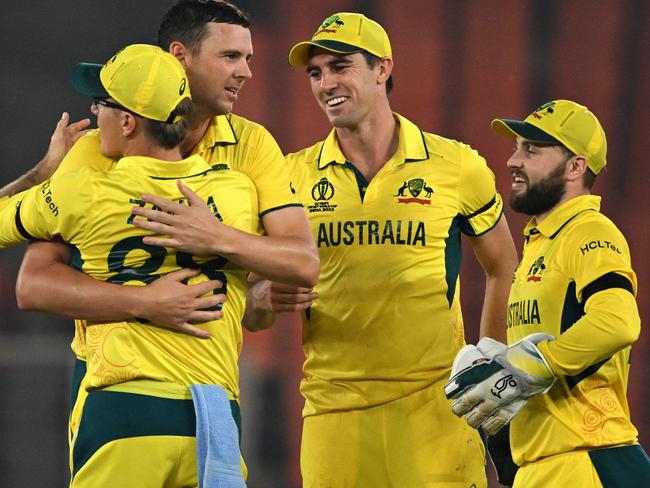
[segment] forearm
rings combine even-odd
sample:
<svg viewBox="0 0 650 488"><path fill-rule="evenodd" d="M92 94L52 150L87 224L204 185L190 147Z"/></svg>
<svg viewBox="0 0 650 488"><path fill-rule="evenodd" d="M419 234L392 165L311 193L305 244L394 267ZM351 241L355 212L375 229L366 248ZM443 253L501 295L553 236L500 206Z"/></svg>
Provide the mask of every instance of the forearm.
<svg viewBox="0 0 650 488"><path fill-rule="evenodd" d="M512 276L510 273L503 276L486 276L486 286L480 324L480 337L490 337L504 343L506 342L506 327L507 305L508 298L512 280Z"/></svg>
<svg viewBox="0 0 650 488"><path fill-rule="evenodd" d="M640 319L635 299L631 293L621 289L610 289L595 294L587 302L585 308L585 314L568 329L553 341L541 343L539 349L548 361L555 374L564 376L578 374L588 367L610 357L617 352L631 345L638 338L640 331Z"/></svg>
<svg viewBox="0 0 650 488"><path fill-rule="evenodd" d="M214 240L213 254L221 255L230 261L266 279L299 287L312 288L317 282L319 271L319 259L312 241L293 236L260 236L249 234L227 226L222 226L220 237Z"/></svg>
<svg viewBox="0 0 650 488"><path fill-rule="evenodd" d="M480 324L480 336L493 338L506 343L506 321L508 296L511 287L513 274L517 266L517 255L511 235L504 214L490 232L478 237L470 238L470 242L477 258L485 272L486 284L483 307Z"/></svg>
<svg viewBox="0 0 650 488"><path fill-rule="evenodd" d="M42 170L42 163L38 163L36 166L12 182L1 188L0 189L0 198L7 196L12 196L36 185L48 178L44 176Z"/></svg>
<svg viewBox="0 0 650 488"><path fill-rule="evenodd" d="M71 318L101 321L118 321L140 316L139 301L136 287L117 285L100 281L74 269L64 263L54 262L35 269L22 269L18 276L16 293L19 309L40 311Z"/></svg>

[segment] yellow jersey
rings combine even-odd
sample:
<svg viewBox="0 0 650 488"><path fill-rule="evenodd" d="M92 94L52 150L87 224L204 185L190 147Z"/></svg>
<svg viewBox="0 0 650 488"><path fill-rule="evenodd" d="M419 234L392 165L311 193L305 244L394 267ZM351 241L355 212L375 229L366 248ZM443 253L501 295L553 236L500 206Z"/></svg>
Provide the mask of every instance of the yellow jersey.
<svg viewBox="0 0 650 488"><path fill-rule="evenodd" d="M547 394L532 397L511 423L510 436L513 459L519 466L550 455L581 449L589 449L637 442L637 432L631 422L626 396L629 368L630 344L638 337L640 322L634 298L637 288L636 276L631 267L630 253L624 236L609 219L599 212L601 197L586 195L569 200L556 209L538 225L534 218L524 230L525 242L521 263L515 273L508 304L508 342L513 343L532 333L545 332L555 337L554 341L540 343L539 347L559 379ZM594 312L613 310L617 307L626 320Z"/></svg>
<svg viewBox="0 0 650 488"><path fill-rule="evenodd" d="M79 269L97 279L124 285L142 285L150 283L162 275L181 268L198 266L203 272L194 281L218 279L223 281L227 298L222 319L204 324L212 335L209 340L203 340L151 326L144 326L141 320L89 324L85 334L86 343L83 351L88 364L86 385L88 389L102 388L138 380L142 386L141 393L160 393L155 386L164 383L186 386L196 383L221 384L233 398L238 398L238 358L242 343L241 319L244 309L246 289L246 270L234 266L221 257L200 259L186 253L144 244L143 236L151 233L133 225L132 207L145 205L140 196L147 193L182 202L186 201L175 184L180 178L206 202L218 218L228 225L249 233L261 234L257 193L251 180L242 173L228 169L224 164L209 165L198 155L177 162L166 162L147 157L127 157L120 159L112 170L102 173L86 168L59 176L25 192L18 207L7 206L0 214L0 246L28 239L61 239L74 246L74 261Z"/></svg>
<svg viewBox="0 0 650 488"><path fill-rule="evenodd" d="M422 389L447 376L454 357L464 342L458 283L461 258L460 233L477 236L489 231L502 215L502 200L496 191L494 176L481 156L465 144L424 132L402 116L395 114L399 129L399 143L395 154L369 182L342 154L334 129L327 139L299 152L287 156L297 194L307 211L321 260L321 274L315 290L320 295L306 314L303 331L303 343L306 356L301 391L306 400L304 415L368 407L391 401Z"/></svg>
<svg viewBox="0 0 650 488"><path fill-rule="evenodd" d="M299 205L290 188L289 176L282 153L276 142L268 131L260 125L233 114L214 116L204 136L191 153L198 154L211 165L221 164L245 174L253 181L257 190L259 211L262 215L284 207ZM99 130L94 130L78 140L66 156L53 176L54 180L60 175L85 167L104 172L110 170L115 164L114 160L101 155L100 151ZM83 359L85 320L75 320L75 334L71 347L77 357Z"/></svg>

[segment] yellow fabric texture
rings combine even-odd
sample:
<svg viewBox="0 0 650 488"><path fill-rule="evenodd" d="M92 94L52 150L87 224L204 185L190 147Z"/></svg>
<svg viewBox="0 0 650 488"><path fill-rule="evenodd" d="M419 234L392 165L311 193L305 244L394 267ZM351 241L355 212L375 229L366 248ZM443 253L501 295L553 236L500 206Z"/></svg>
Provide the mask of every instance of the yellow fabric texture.
<svg viewBox="0 0 650 488"><path fill-rule="evenodd" d="M518 464L529 463L547 456L579 449L589 449L636 442L637 432L631 422L626 396L629 368L630 346L639 335L640 322L634 296L623 288L607 288L591 294L585 304L583 294L587 286L605 275L625 277L636 293L636 277L631 267L630 254L625 238L612 222L599 212L601 198L587 195L575 198L558 207L538 226L534 218L525 230L526 241L521 262L515 274L508 305L508 343L513 343L532 333L544 332L554 336L556 340L541 342L538 347L559 379L547 394L532 397L511 424L510 437L514 461Z"/></svg>
<svg viewBox="0 0 650 488"><path fill-rule="evenodd" d="M205 271L191 282L217 278L227 283L227 302L223 307L223 319L204 324L212 334L211 339L198 341L194 338L155 327L145 326L138 320L113 323L94 323L86 329L87 389L100 388L133 380L144 379L187 386L196 383L220 384L234 397L238 397L238 373L237 362L242 340L240 321L243 311L246 289L245 270L236 268L223 259L200 259L187 254L143 244L141 238L149 232L133 226L131 210L142 194L149 193L179 201L185 201L176 186L176 179L190 174L182 180L201 197L225 223L246 232L260 234L256 193L252 181L241 173L230 170L214 170L198 155L178 162L168 163L145 157L130 157L121 159L113 170L105 173L84 169L61 176L27 192L22 201L18 220L31 236L48 239L58 236L78 249L78 263L83 271L96 279L136 286L152 281L158 276L196 263Z"/></svg>
<svg viewBox="0 0 650 488"><path fill-rule="evenodd" d="M436 487L465 488L472 486L482 488L487 486L485 467L485 449L477 431L466 424L464 420L453 415L443 392L444 380L398 400L366 409L330 413L306 417L304 421L301 454L301 468L304 488L381 488L394 486L414 488Z"/></svg>
<svg viewBox="0 0 650 488"><path fill-rule="evenodd" d="M296 205L297 201L290 187L290 181L284 158L277 144L269 132L260 125L233 114L213 118L204 136L191 153L198 154L211 165L225 164L231 169L244 173L254 182L258 196L259 213L263 214L288 205ZM116 162L101 155L100 148L99 130L94 130L79 140L68 153L55 173L53 179L61 175L85 167L102 172L110 170ZM81 359L85 359L85 320L75 320L75 334L71 347L76 356Z"/></svg>
<svg viewBox="0 0 650 488"><path fill-rule="evenodd" d="M547 458L533 464L525 466L519 468L515 477L513 488L540 488L561 487L604 488L587 451L578 451L561 454Z"/></svg>
<svg viewBox="0 0 650 488"><path fill-rule="evenodd" d="M196 462L178 462L190 460L194 461L196 456L196 438L179 436L148 436L144 437L134 437L115 440L104 445L81 468L72 481L71 488L107 488L111 487L130 488L159 488L165 486L179 486L194 487L198 486Z"/></svg>
<svg viewBox="0 0 650 488"><path fill-rule="evenodd" d="M308 214L321 262L321 274L315 291L319 293L304 324L303 341L306 359L301 390L306 399L304 415L368 407L391 401L427 387L439 379L448 377L453 358L463 344L462 321L458 290L458 275L460 260L460 234L479 235L491 229L502 215L502 202L495 188L494 176L478 153L462 143L423 132L413 123L396 114L400 128L398 149L367 186L345 160L333 131L325 141L287 157L296 191Z"/></svg>

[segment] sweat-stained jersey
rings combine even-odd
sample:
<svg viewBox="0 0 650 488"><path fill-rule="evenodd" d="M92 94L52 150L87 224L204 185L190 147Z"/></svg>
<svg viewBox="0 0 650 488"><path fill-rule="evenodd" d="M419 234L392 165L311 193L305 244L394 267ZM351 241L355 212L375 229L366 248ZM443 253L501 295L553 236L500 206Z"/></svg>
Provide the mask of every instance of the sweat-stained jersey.
<svg viewBox="0 0 650 488"><path fill-rule="evenodd" d="M220 384L235 398L239 397L237 359L242 345L241 319L244 309L247 271L232 265L222 258L200 259L186 253L144 244L142 237L151 233L132 225L134 205L145 206L140 196L146 192L177 201L185 201L176 184L179 178L201 197L225 224L249 233L261 234L257 195L253 182L242 173L217 165L212 166L196 155L178 162L166 162L147 157L127 157L118 161L113 169L104 173L83 168L78 171L62 175L24 193L19 208L7 207L0 214L0 246L32 238L49 239L59 238L75 247L74 264L93 278L123 285L144 285L169 272L198 265L203 272L193 282L216 278L223 281L227 298L222 319L204 324L213 336L206 341L143 324L137 320L89 324L86 333L85 355L87 362L86 388L90 389L107 387L129 381L140 380L138 393L161 394L155 387L163 382L186 386L196 383Z"/></svg>
<svg viewBox="0 0 650 488"><path fill-rule="evenodd" d="M395 154L369 182L342 154L333 130L326 140L287 157L295 189L308 214L321 262L321 275L315 290L320 295L306 315L303 330L303 341L306 358L301 391L306 399L304 415L368 407L391 401L422 389L447 376L454 357L464 342L458 285L461 255L460 233L476 237L490 230L502 215L502 201L495 188L494 176L478 153L462 143L423 132L409 120L395 114L399 127L399 143Z"/></svg>
<svg viewBox="0 0 650 488"><path fill-rule="evenodd" d="M510 436L513 459L519 465L564 452L634 443L637 439L637 432L631 422L626 397L629 369L630 347L620 348L618 341L630 344L638 335L638 313L634 300L637 288L636 277L631 267L629 248L623 235L609 219L599 212L601 197L586 195L569 200L556 209L538 225L532 220L524 230L526 241L521 262L515 273L508 304L508 343L513 343L532 333L545 332L555 337L555 341L539 343L540 349L559 378L547 394L534 396L511 422ZM607 312L614 307L624 307L618 312L629 316L631 320L621 321L595 311Z"/></svg>
<svg viewBox="0 0 650 488"><path fill-rule="evenodd" d="M289 176L281 150L269 132L260 125L233 114L228 114L213 118L204 136L194 149L192 154L198 154L211 165L225 164L231 169L242 172L253 181L257 190L259 211L263 215L277 209L298 204L290 189ZM99 131L95 130L83 137L71 148L53 177L54 180L60 175L85 167L100 171L108 171L116 162L101 155L100 150ZM83 359L85 321L78 319L75 323L75 335L71 347L77 357Z"/></svg>

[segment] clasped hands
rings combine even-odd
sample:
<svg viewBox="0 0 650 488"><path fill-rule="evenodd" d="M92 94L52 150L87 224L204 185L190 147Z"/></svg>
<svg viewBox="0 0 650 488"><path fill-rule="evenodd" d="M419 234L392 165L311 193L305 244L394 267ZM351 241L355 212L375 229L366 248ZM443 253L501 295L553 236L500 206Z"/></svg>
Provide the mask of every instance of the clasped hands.
<svg viewBox="0 0 650 488"><path fill-rule="evenodd" d="M482 427L488 435L493 435L510 422L534 395L546 393L557 379L537 345L542 340L554 340L552 336L542 333L536 333L528 336L513 345L509 346L487 337L480 340L476 346L468 345L460 350L454 361L450 378L445 387L445 393L448 399L453 399L452 410L459 417L465 416L467 423L474 428Z"/></svg>

